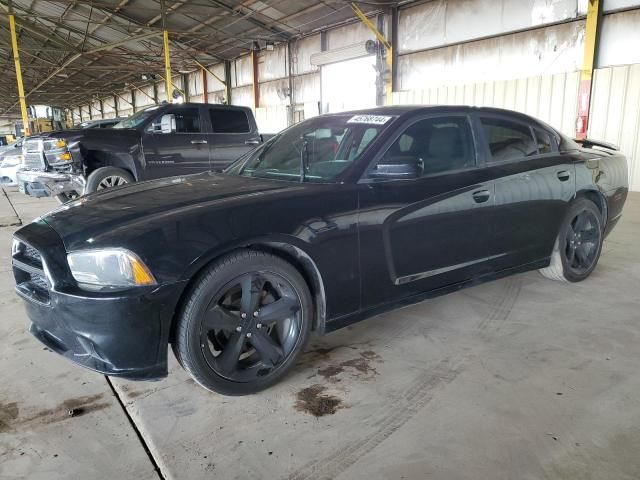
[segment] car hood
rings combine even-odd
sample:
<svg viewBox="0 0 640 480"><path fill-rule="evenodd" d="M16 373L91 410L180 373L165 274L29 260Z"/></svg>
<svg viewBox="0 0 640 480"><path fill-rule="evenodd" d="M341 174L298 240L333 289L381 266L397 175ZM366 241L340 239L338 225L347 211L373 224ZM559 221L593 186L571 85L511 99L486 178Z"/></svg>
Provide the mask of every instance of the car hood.
<svg viewBox="0 0 640 480"><path fill-rule="evenodd" d="M112 237L115 231L126 233L134 229L144 228L145 223L170 222L177 218L196 213L201 213L203 208L229 208L253 202L262 202L271 195L312 188L311 184L269 180L210 173L182 176L137 183L92 194L62 205L41 218L57 231L62 238L68 251L82 247L86 248L86 242L91 238L97 244L99 238Z"/></svg>
<svg viewBox="0 0 640 480"><path fill-rule="evenodd" d="M141 134L137 130L133 129L93 128L93 129L88 128L86 129L77 129L61 130L43 133L29 137L29 140L37 139L58 138L62 138L72 142L77 140L86 143L87 141L94 142L107 146L111 143L127 141L137 142Z"/></svg>

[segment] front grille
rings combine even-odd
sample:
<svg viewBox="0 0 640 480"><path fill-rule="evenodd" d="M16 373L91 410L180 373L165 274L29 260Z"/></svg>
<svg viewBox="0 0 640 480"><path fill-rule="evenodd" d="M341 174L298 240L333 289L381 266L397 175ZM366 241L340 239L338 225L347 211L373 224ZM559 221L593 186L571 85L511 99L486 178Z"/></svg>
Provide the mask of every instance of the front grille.
<svg viewBox="0 0 640 480"><path fill-rule="evenodd" d="M24 142L23 149L23 155L24 157L23 164L26 168L35 169L44 169L43 156L43 145L42 140L36 139L29 139Z"/></svg>
<svg viewBox="0 0 640 480"><path fill-rule="evenodd" d="M40 253L34 248L27 244L23 244L24 246L24 254L26 257L31 259L40 263L40 268L42 268L42 261Z"/></svg>
<svg viewBox="0 0 640 480"><path fill-rule="evenodd" d="M42 257L39 251L30 245L16 239L14 243L12 254L12 258L13 270L16 283L16 287L19 293L40 303L48 304L50 299L50 291L51 285L46 276Z"/></svg>

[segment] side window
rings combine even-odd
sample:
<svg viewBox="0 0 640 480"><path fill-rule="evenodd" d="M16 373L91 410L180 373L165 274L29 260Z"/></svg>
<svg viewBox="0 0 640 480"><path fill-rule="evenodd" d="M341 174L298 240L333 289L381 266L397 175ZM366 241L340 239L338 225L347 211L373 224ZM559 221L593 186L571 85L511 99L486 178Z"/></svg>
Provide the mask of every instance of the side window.
<svg viewBox="0 0 640 480"><path fill-rule="evenodd" d="M199 108L195 108L181 108L179 109L166 111L164 114L173 114L175 118L176 133L202 133ZM161 119L162 115L159 115L153 122L149 128L152 131L160 131L161 127Z"/></svg>
<svg viewBox="0 0 640 480"><path fill-rule="evenodd" d="M176 129L176 133L201 133L201 126L199 110L198 108L186 108L171 112L175 114Z"/></svg>
<svg viewBox="0 0 640 480"><path fill-rule="evenodd" d="M467 117L461 116L449 116L424 119L410 125L390 147L379 162L381 164L400 164L415 163L423 176L468 168L476 165L472 135Z"/></svg>
<svg viewBox="0 0 640 480"><path fill-rule="evenodd" d="M250 133L250 128L249 121L244 110L237 109L215 108L210 108L209 111L213 133Z"/></svg>
<svg viewBox="0 0 640 480"><path fill-rule="evenodd" d="M554 151L551 135L547 132L539 128L535 127L533 128L537 146L538 153L542 154L546 153L550 153Z"/></svg>
<svg viewBox="0 0 640 480"><path fill-rule="evenodd" d="M504 161L513 160L537 154L538 150L529 126L502 119L490 118L481 118L480 120L494 161Z"/></svg>

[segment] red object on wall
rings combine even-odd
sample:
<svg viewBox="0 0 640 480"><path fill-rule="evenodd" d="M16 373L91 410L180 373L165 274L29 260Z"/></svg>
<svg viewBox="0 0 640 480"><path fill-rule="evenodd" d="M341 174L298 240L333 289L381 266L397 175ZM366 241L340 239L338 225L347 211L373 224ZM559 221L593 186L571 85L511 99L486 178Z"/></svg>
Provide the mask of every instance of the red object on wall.
<svg viewBox="0 0 640 480"><path fill-rule="evenodd" d="M586 138L588 124L590 104L591 86L591 78L587 79L582 79L580 82L578 94L578 113L576 125L576 138L581 139Z"/></svg>

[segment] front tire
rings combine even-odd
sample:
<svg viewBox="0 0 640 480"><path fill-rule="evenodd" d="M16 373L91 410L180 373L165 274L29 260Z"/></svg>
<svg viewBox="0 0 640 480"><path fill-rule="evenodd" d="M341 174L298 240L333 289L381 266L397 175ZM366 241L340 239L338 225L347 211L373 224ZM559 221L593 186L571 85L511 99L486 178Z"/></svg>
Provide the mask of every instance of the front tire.
<svg viewBox="0 0 640 480"><path fill-rule="evenodd" d="M294 267L280 258L267 253L249 250L244 250L231 254L212 264L199 276L191 289L177 322L172 347L180 364L203 388L226 395L245 395L260 391L278 382L290 371L308 339L312 325L313 304L306 282Z"/></svg>
<svg viewBox="0 0 640 480"><path fill-rule="evenodd" d="M69 201L77 199L80 195L77 192L73 191L71 192L67 192L56 195L56 197L57 201L61 204L63 204Z"/></svg>
<svg viewBox="0 0 640 480"><path fill-rule="evenodd" d="M549 279L568 282L578 282L587 278L596 267L601 251L603 239L603 232L602 215L594 203L584 198L579 198L572 204L556 239L549 266L540 270L541 274Z"/></svg>
<svg viewBox="0 0 640 480"><path fill-rule="evenodd" d="M114 167L102 167L93 171L88 177L85 189L85 194L93 193L97 191L124 185L134 182L134 178L128 171Z"/></svg>

